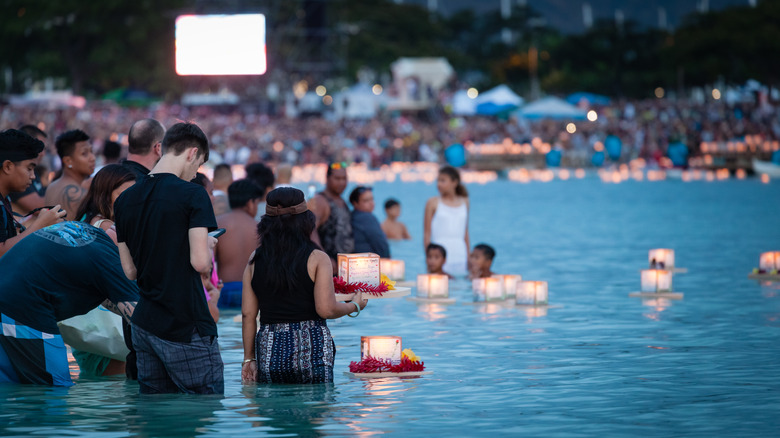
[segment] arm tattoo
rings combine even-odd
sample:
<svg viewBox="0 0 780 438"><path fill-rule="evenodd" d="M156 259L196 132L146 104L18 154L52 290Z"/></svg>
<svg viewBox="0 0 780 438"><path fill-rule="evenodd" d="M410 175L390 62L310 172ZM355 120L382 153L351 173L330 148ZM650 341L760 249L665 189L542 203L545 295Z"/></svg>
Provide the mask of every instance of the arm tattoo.
<svg viewBox="0 0 780 438"><path fill-rule="evenodd" d="M101 304L110 311L122 317L129 323L134 311L137 302L124 301L116 304L107 299Z"/></svg>

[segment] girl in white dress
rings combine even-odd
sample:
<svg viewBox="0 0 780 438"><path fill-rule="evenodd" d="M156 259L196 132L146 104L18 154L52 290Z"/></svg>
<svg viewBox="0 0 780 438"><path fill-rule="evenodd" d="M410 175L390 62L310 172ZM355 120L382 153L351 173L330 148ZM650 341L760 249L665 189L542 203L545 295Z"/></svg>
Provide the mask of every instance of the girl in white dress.
<svg viewBox="0 0 780 438"><path fill-rule="evenodd" d="M468 212L469 206L468 193L461 182L459 172L454 167L445 166L440 169L437 181L437 186L440 196L430 198L426 203L424 219L424 247L431 243L442 245L446 249L447 257L443 270L454 276L464 276L468 274L467 265L469 243L468 222Z"/></svg>

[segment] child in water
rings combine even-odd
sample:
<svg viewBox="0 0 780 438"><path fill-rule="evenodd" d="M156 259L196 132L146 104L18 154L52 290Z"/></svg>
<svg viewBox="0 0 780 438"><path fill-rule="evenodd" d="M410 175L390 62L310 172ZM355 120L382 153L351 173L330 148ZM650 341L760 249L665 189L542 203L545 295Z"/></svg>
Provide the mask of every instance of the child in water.
<svg viewBox="0 0 780 438"><path fill-rule="evenodd" d="M487 278L495 274L491 270L493 260L496 254L495 249L486 244L481 243L475 246L468 258L470 275L472 279L477 278Z"/></svg>
<svg viewBox="0 0 780 438"><path fill-rule="evenodd" d="M384 205L387 219L381 224L381 227L388 239L395 240L409 240L411 237L404 223L397 220L401 213L401 207L399 201L391 198L386 201Z"/></svg>
<svg viewBox="0 0 780 438"><path fill-rule="evenodd" d="M446 261L446 249L440 245L431 243L426 247L426 262L428 273L433 274L442 274L447 275L450 279L452 276L443 271L443 267Z"/></svg>

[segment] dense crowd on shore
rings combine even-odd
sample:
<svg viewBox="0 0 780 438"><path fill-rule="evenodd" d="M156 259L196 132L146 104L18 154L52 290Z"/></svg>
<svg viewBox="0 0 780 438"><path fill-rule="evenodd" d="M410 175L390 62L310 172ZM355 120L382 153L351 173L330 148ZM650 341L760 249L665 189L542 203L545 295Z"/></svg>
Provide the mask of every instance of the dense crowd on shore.
<svg viewBox="0 0 780 438"><path fill-rule="evenodd" d="M80 129L90 133L97 154L101 152L107 139L127 145L126 131L133 121L148 117L159 120L167 126L182 120L197 122L209 137L214 152L212 161L239 164L254 162L301 164L342 161L366 163L374 167L394 161L442 161L444 148L456 143L499 143L508 137L519 144L537 138L575 156L589 157L595 144L602 143L608 135L618 136L623 146L622 157L626 160L639 157L652 161L664 156L670 143L681 142L688 146L692 156L698 155L700 142L725 142L755 135L770 141L780 139L780 114L773 106L750 103L727 104L724 100L699 103L687 100L651 99L635 101L616 101L609 105L592 107L598 115L597 121L575 121L576 132L570 135L565 128L569 121L523 121L510 116L508 120L479 116L461 117L448 114L446 105L440 105L434 110L418 114L382 113L376 117L364 120L335 120L330 117L287 118L262 114L243 108L186 107L175 104L161 104L138 108L121 107L110 101L89 101L84 108L67 108L51 109L40 106L0 106L0 129L15 128L30 120L38 120L40 128L52 138L67 129ZM58 163L50 161L49 165L57 171ZM48 156L55 157L56 153L50 149Z"/></svg>

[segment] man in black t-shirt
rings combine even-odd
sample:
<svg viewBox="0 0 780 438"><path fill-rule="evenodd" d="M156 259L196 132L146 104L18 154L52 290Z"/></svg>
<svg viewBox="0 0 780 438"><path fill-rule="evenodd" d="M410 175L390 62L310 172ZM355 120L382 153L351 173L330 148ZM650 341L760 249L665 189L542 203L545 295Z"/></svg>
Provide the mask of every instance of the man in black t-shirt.
<svg viewBox="0 0 780 438"><path fill-rule="evenodd" d="M217 342L217 327L209 312L200 275L211 271L213 249L217 240L206 233L217 226L209 197L203 188L189 181L194 177L200 165L208 159L208 140L198 126L188 123L178 123L168 130L162 142L162 156L149 175L124 192L117 200L114 207L119 248L123 268L129 279L137 279L140 290L140 299L132 320L132 340L137 352L138 377L141 393L224 393L223 365Z"/></svg>
<svg viewBox="0 0 780 438"><path fill-rule="evenodd" d="M165 132L165 128L159 121L152 119L142 119L134 123L131 127L128 136L128 155L122 165L132 171L136 176L136 182L149 173L151 168L155 166L161 156L161 145Z"/></svg>
<svg viewBox="0 0 780 438"><path fill-rule="evenodd" d="M17 193L11 193L9 197L12 202L13 210L19 213L26 214L32 210L45 206L44 202L45 188L36 172L36 176L31 184L25 191ZM20 127L19 130L40 141L45 145L47 136L43 131L36 126L27 124ZM45 147L38 155L36 162L36 170L40 167L43 158L45 154Z"/></svg>

